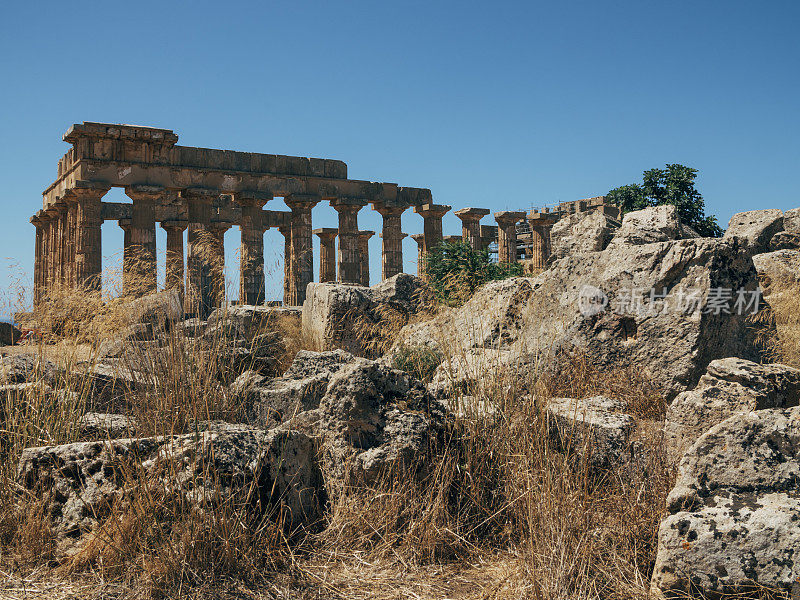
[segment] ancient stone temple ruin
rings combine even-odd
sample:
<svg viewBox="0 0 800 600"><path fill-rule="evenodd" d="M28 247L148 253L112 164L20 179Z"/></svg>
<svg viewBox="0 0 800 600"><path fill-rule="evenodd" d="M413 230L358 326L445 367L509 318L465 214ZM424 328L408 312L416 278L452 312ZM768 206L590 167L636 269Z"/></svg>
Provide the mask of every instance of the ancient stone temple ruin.
<svg viewBox="0 0 800 600"><path fill-rule="evenodd" d="M57 178L43 193L43 207L30 220L36 228L34 283L34 305L41 304L54 289L85 287L100 290L102 259L101 227L105 221L116 221L124 231L123 293L145 293L156 290L156 225L166 230L166 286L185 292L186 312L203 316L224 301L224 247L226 231L238 226L241 235L239 303L264 304L264 232L275 227L284 237L284 304L302 305L308 283L313 282L313 233L320 239L320 280L369 286L368 240L374 232L359 230L358 212L368 204L382 216L381 272L383 280L403 271L401 216L409 207L422 217L422 234L412 236L419 245L419 271L424 269L423 256L443 240L442 218L452 207L434 204L430 190L347 178L347 166L343 161L180 146L173 130L139 126L86 122L72 126L62 138L72 146L59 162ZM522 255L544 266L548 255L548 228L561 213L529 213L527 226L524 212L504 211L495 214L497 227L479 224L489 209L467 208L454 212L463 222L462 238L475 249L497 241L500 262L516 262ZM311 209L325 201L338 213L338 228L312 229ZM103 202L103 197L113 187L123 188L131 203ZM283 199L289 211L268 210L264 207L277 196ZM188 245L184 257L184 231Z"/></svg>

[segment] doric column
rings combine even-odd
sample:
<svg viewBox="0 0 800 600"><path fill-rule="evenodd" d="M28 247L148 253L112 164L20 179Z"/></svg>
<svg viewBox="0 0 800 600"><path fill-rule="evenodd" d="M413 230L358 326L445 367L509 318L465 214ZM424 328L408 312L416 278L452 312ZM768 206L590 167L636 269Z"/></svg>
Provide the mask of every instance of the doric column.
<svg viewBox="0 0 800 600"><path fill-rule="evenodd" d="M241 304L256 305L264 305L265 299L264 246L263 247L264 231L262 220L262 207L271 199L272 195L256 192L237 192L233 197L241 207L242 215L240 225L241 240L240 255L240 282L239 299Z"/></svg>
<svg viewBox="0 0 800 600"><path fill-rule="evenodd" d="M359 243L360 263L361 279L360 283L362 286L369 287L370 283L369 260L369 239L374 235L375 231L359 231L358 236Z"/></svg>
<svg viewBox="0 0 800 600"><path fill-rule="evenodd" d="M320 201L319 197L301 194L284 197L284 201L291 210L291 230L292 252L289 267L289 304L293 306L301 306L305 299L307 285L313 281L313 261L312 222L311 209Z"/></svg>
<svg viewBox="0 0 800 600"><path fill-rule="evenodd" d="M211 264L214 251L214 239L209 230L211 219L211 206L214 199L219 197L219 191L203 188L190 188L181 191L181 197L186 201L188 209L188 234L187 269L188 273L185 305L186 312L194 314L205 321L214 305L214 287L212 279Z"/></svg>
<svg viewBox="0 0 800 600"><path fill-rule="evenodd" d="M424 234L412 234L411 236L413 240L418 244L417 276L424 276L425 255L424 242Z"/></svg>
<svg viewBox="0 0 800 600"><path fill-rule="evenodd" d="M38 212L29 220L35 227L35 249L34 266L33 289L33 299L34 307L36 307L41 303L42 285L42 265L44 237L44 225Z"/></svg>
<svg viewBox="0 0 800 600"><path fill-rule="evenodd" d="M226 289L225 272L225 262L224 235L232 226L230 223L219 222L210 224L209 229L211 236L211 248L212 252L211 261L211 272L212 294L213 306L217 308L222 306L225 300Z"/></svg>
<svg viewBox="0 0 800 600"><path fill-rule="evenodd" d="M138 293L144 294L156 291L157 287L155 216L155 210L156 202L164 196L164 190L161 186L141 185L133 185L125 188L125 193L133 200L131 224L131 241L133 248L133 268Z"/></svg>
<svg viewBox="0 0 800 600"><path fill-rule="evenodd" d="M42 226L41 272L40 279L41 284L40 299L45 300L51 291L51 280L50 275L52 246L51 245L51 215L46 211L43 210L38 213Z"/></svg>
<svg viewBox="0 0 800 600"><path fill-rule="evenodd" d="M516 223L525 217L525 213L518 211L502 211L494 213L495 219L498 224L498 262L502 263L511 264L517 262L517 246Z"/></svg>
<svg viewBox="0 0 800 600"><path fill-rule="evenodd" d="M383 223L381 236L382 240L382 265L381 272L383 281L403 271L403 261L402 242L403 236L401 222L401 215L405 209L401 207L387 206L377 203L373 203L373 208L383 216Z"/></svg>
<svg viewBox="0 0 800 600"><path fill-rule="evenodd" d="M465 243L469 244L472 249L479 251L482 247L480 225L480 219L490 213L490 209L474 208L470 207L453 212L462 222L462 238Z"/></svg>
<svg viewBox="0 0 800 600"><path fill-rule="evenodd" d="M77 242L76 238L78 205L76 196L70 192L65 195L64 200L67 206L66 225L66 284L70 289L74 289L77 284L76 269L76 256Z"/></svg>
<svg viewBox="0 0 800 600"><path fill-rule="evenodd" d="M72 190L77 199L76 238L76 285L98 291L102 289L101 273L102 267L102 238L101 234L102 218L101 214L102 206L102 198L107 192L109 188L88 182L76 182L76 186Z"/></svg>
<svg viewBox="0 0 800 600"><path fill-rule="evenodd" d="M133 293L132 287L133 281L133 275L132 271L133 265L133 251L131 219L118 219L118 225L123 231L123 249L122 272L122 295L129 295Z"/></svg>
<svg viewBox="0 0 800 600"><path fill-rule="evenodd" d="M67 207L65 203L61 202L55 205L57 225L56 234L56 261L57 263L55 276L57 280L57 286L61 289L65 288L67 272L66 262L67 248L66 238L67 234L66 227Z"/></svg>
<svg viewBox="0 0 800 600"><path fill-rule="evenodd" d="M56 293L59 284L58 271L59 266L58 255L58 212L53 206L47 210L49 219L48 238L49 253L48 274L48 286L51 293Z"/></svg>
<svg viewBox="0 0 800 600"><path fill-rule="evenodd" d="M424 250L426 253L431 251L442 242L443 238L442 231L442 218L452 207L444 205L426 204L414 207L414 211L422 216L424 221Z"/></svg>
<svg viewBox="0 0 800 600"><path fill-rule="evenodd" d="M340 198L331 201L331 205L338 213L338 237L339 241L338 254L338 280L343 283L360 284L361 280L360 254L358 243L358 211L367 203L361 200L349 198L349 199Z"/></svg>
<svg viewBox="0 0 800 600"><path fill-rule="evenodd" d="M531 235L531 267L534 269L544 269L549 258L550 254L550 230L556 219L555 215L548 213L544 213L537 211L531 211L527 218L530 225Z"/></svg>
<svg viewBox="0 0 800 600"><path fill-rule="evenodd" d="M284 238L284 268L283 291L283 304L287 307L290 303L290 267L292 250L291 237L291 226L279 226L278 229Z"/></svg>
<svg viewBox="0 0 800 600"><path fill-rule="evenodd" d="M338 228L321 228L313 230L313 233L320 238L320 271L319 282L332 282L336 281L336 239L338 232Z"/></svg>
<svg viewBox="0 0 800 600"><path fill-rule="evenodd" d="M166 266L165 289L177 289L181 299L184 294L184 260L183 233L188 226L188 222L174 220L161 222L161 227L165 230L167 235L166 248Z"/></svg>

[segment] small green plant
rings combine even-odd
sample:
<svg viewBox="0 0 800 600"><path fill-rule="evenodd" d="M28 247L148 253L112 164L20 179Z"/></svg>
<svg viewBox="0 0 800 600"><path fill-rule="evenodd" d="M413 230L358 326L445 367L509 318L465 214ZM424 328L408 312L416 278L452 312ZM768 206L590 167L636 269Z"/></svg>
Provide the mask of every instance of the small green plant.
<svg viewBox="0 0 800 600"><path fill-rule="evenodd" d="M430 382L436 369L443 362L444 357L439 350L424 345L410 346L402 345L395 354L394 361L394 366L399 369L408 372L424 382Z"/></svg>
<svg viewBox="0 0 800 600"><path fill-rule="evenodd" d="M425 274L439 301L451 306L458 306L464 303L478 287L492 280L500 280L524 274L520 264L502 264L493 262L490 258L488 248L476 250L466 243L461 241L443 242L425 256Z"/></svg>

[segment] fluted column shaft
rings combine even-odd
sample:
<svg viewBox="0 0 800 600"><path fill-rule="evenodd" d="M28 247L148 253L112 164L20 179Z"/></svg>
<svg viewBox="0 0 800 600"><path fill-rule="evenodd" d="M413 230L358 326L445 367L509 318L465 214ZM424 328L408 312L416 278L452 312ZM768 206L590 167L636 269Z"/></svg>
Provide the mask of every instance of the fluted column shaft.
<svg viewBox="0 0 800 600"><path fill-rule="evenodd" d="M481 230L480 221L482 217L488 215L490 211L488 209L472 208L465 208L454 213L462 222L462 240L469 245L472 249L477 251L482 249Z"/></svg>
<svg viewBox="0 0 800 600"><path fill-rule="evenodd" d="M186 311L206 320L214 305L214 288L211 265L214 249L214 241L209 229L211 221L211 207L213 199L218 197L218 192L206 189L192 188L180 192L188 206L188 235L187 268Z"/></svg>
<svg viewBox="0 0 800 600"><path fill-rule="evenodd" d="M102 219L102 198L109 188L91 187L77 187L72 190L77 199L76 238L76 282L78 286L98 291L102 289L101 273L102 267L102 237L101 233Z"/></svg>
<svg viewBox="0 0 800 600"><path fill-rule="evenodd" d="M177 289L181 298L184 294L184 254L183 233L187 227L187 222L181 221L163 221L160 226L166 231L167 236L166 247L166 266L165 289Z"/></svg>
<svg viewBox="0 0 800 600"><path fill-rule="evenodd" d="M165 191L160 186L140 185L134 185L126 188L125 193L133 200L131 224L131 241L133 248L133 267L138 291L144 294L154 292L157 288L156 241L156 233L155 208L157 200L163 197Z"/></svg>
<svg viewBox="0 0 800 600"><path fill-rule="evenodd" d="M528 215L528 220L531 231L531 267L534 269L545 269L550 255L550 230L556 219L551 213L547 213L536 211L531 211Z"/></svg>
<svg viewBox="0 0 800 600"><path fill-rule="evenodd" d="M123 231L123 249L122 272L122 295L129 295L133 293L133 275L132 270L133 266L134 256L131 231L131 219L118 219L118 225Z"/></svg>
<svg viewBox="0 0 800 600"><path fill-rule="evenodd" d="M425 270L425 259L424 238L424 234L414 234L410 237L417 243L418 247L417 271L417 275L421 277L424 276Z"/></svg>
<svg viewBox="0 0 800 600"><path fill-rule="evenodd" d="M335 228L323 228L312 231L320 238L320 273L319 282L332 282L336 281L336 238L339 231Z"/></svg>
<svg viewBox="0 0 800 600"><path fill-rule="evenodd" d="M339 241L338 254L338 273L339 281L343 283L360 284L361 280L361 272L358 233L358 212L363 205L335 201L331 204L338 213L338 237Z"/></svg>
<svg viewBox="0 0 800 600"><path fill-rule="evenodd" d="M37 214L31 218L31 222L35 227L35 247L34 270L34 278L33 299L34 307L38 307L41 301L42 287L42 265L44 232L43 223Z"/></svg>
<svg viewBox="0 0 800 600"><path fill-rule="evenodd" d="M71 194L64 199L67 205L66 226L66 284L71 290L77 286L76 267L76 256L77 242L76 238L77 232L77 218L78 206L76 198Z"/></svg>
<svg viewBox="0 0 800 600"><path fill-rule="evenodd" d="M305 300L307 285L313 281L313 254L312 231L312 219L311 210L319 202L319 198L305 195L292 195L284 198L285 203L291 210L291 237L292 249L289 274L289 304L293 306L301 306Z"/></svg>
<svg viewBox="0 0 800 600"><path fill-rule="evenodd" d="M212 297L213 307L218 308L224 304L226 292L224 236L228 229L230 229L230 225L222 223L212 223L209 229L211 236L211 251L212 249L211 270Z"/></svg>
<svg viewBox="0 0 800 600"><path fill-rule="evenodd" d="M383 216L382 231L382 259L381 270L382 280L385 280L399 273L403 272L403 261L402 240L404 236L402 232L401 217L404 209L399 207L379 207L375 209Z"/></svg>
<svg viewBox="0 0 800 600"><path fill-rule="evenodd" d="M413 209L423 217L424 245L424 252L429 252L442 243L443 239L442 226L442 218L452 207L444 205L424 204L426 205L417 206Z"/></svg>
<svg viewBox="0 0 800 600"><path fill-rule="evenodd" d="M516 211L501 211L494 214L498 227L498 262L508 264L517 263L517 246L516 223L525 217L525 213Z"/></svg>
<svg viewBox="0 0 800 600"><path fill-rule="evenodd" d="M360 284L363 286L369 287L370 283L369 260L369 239L374 235L374 231L360 231L358 237L360 260Z"/></svg>
<svg viewBox="0 0 800 600"><path fill-rule="evenodd" d="M67 227L66 222L67 212L67 208L65 204L60 204L55 207L57 212L56 254L57 268L56 270L57 284L59 288L64 288L66 283L67 269L66 270L67 247L66 239L67 235Z"/></svg>

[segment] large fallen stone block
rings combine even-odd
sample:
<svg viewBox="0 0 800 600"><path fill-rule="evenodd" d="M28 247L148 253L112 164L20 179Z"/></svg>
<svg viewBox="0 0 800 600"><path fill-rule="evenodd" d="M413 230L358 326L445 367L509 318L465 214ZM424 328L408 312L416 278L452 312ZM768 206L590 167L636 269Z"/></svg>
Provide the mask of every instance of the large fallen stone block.
<svg viewBox="0 0 800 600"><path fill-rule="evenodd" d="M383 473L411 468L423 470L428 466L427 461L441 439L446 420L446 409L430 395L423 384L403 371L392 369L374 361L360 359L341 368L332 378L320 405L321 418L318 425L323 441L323 456L328 494L332 494L348 483L372 483Z"/></svg>
<svg viewBox="0 0 800 600"><path fill-rule="evenodd" d="M606 250L565 257L534 278L515 278L483 285L463 307L442 312L431 320L406 327L400 334L397 343L412 346L424 344L439 349L445 357L462 355L474 348L509 349L498 369L517 369L521 383L548 368L556 372L568 363L561 359L577 352L597 369L635 368L651 380L668 400L696 384L711 360L732 356L760 362L763 353L751 321L751 313L759 309L758 279L750 252L735 239L699 238L638 245L611 244Z"/></svg>
<svg viewBox="0 0 800 600"><path fill-rule="evenodd" d="M216 309L208 317L207 326L208 330L214 332L219 326L224 326L228 336L240 337L249 342L261 334L278 331L282 328L295 328L299 330L301 322L301 309L297 307L278 307L247 305L234 305Z"/></svg>
<svg viewBox="0 0 800 600"><path fill-rule="evenodd" d="M726 358L711 362L695 389L679 394L668 407L664 426L666 443L670 457L677 461L696 440L713 426L734 415L756 410L797 406L800 402L800 370L781 364L759 364L736 358Z"/></svg>
<svg viewBox="0 0 800 600"><path fill-rule="evenodd" d="M262 426L271 427L280 423L299 413L318 408L332 376L346 364L355 360L354 356L341 350L334 350L325 352L300 351L284 376L271 379L250 371L242 373L230 387L230 391L237 402L245 405L253 419Z"/></svg>
<svg viewBox="0 0 800 600"><path fill-rule="evenodd" d="M682 238L682 229L676 207L671 205L662 205L626 213L623 218L622 224L611 240L612 245L637 245L674 240Z"/></svg>
<svg viewBox="0 0 800 600"><path fill-rule="evenodd" d="M699 438L681 461L677 481L667 500L669 514L661 523L658 536L658 549L652 580L653 590L669 598L684 598L689 593L715 598L751 590L758 585L796 596L800 591L800 526L800 407L789 409L770 409L736 415L718 424Z"/></svg>
<svg viewBox="0 0 800 600"><path fill-rule="evenodd" d="M601 211L594 211L570 214L558 220L552 227L550 232L551 258L555 260L573 254L587 252L601 251L607 247L619 225Z"/></svg>
<svg viewBox="0 0 800 600"><path fill-rule="evenodd" d="M726 238L737 238L751 250L754 254L768 251L770 242L774 235L784 229L784 219L783 212L778 209L765 209L738 213L732 216L724 236Z"/></svg>
<svg viewBox="0 0 800 600"><path fill-rule="evenodd" d="M153 494L162 498L182 496L195 508L204 508L219 500L241 507L254 506L263 512L280 506L289 510L290 521L295 524L307 523L318 517L320 481L314 457L314 444L308 436L295 431L229 430L204 432L167 438L120 439L24 449L20 460L16 480L35 497L44 501L53 532L59 537L77 537L94 527L113 514L116 506L123 510L126 502L142 493L142 500Z"/></svg>
<svg viewBox="0 0 800 600"><path fill-rule="evenodd" d="M0 357L0 384L34 383L40 381L53 386L59 372L54 363L40 358L35 354L14 354Z"/></svg>
<svg viewBox="0 0 800 600"><path fill-rule="evenodd" d="M393 334L399 331L409 320L411 316L426 310L429 304L429 294L427 286L419 278L406 274L399 274L370 288L345 284L327 283L309 283L302 311L302 327L304 335L319 350L342 349L359 356L376 357L383 353Z"/></svg>
<svg viewBox="0 0 800 600"><path fill-rule="evenodd" d="M635 425L633 417L624 413L625 405L622 401L600 396L581 399L559 398L550 400L546 408L550 436L561 449L575 452L584 456L592 466L602 468L614 466L620 459L627 448L629 436Z"/></svg>
<svg viewBox="0 0 800 600"><path fill-rule="evenodd" d="M769 300L769 296L774 293L779 293L787 288L800 282L800 250L779 250L774 252L761 253L753 257L753 261L765 293L765 297Z"/></svg>

